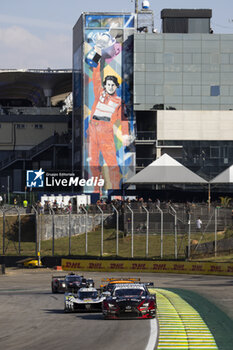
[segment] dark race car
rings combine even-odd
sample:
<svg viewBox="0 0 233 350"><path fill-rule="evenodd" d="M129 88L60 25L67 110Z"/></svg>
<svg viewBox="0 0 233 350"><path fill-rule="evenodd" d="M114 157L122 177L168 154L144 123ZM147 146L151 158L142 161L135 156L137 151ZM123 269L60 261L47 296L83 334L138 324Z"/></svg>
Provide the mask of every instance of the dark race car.
<svg viewBox="0 0 233 350"><path fill-rule="evenodd" d="M141 318L139 319L155 318L156 312L156 299L155 295L151 295L145 285L141 283L136 283L132 284L120 284L115 287L110 295L103 301L102 308L103 315L105 319L131 318Z"/></svg>
<svg viewBox="0 0 233 350"><path fill-rule="evenodd" d="M52 292L53 293L65 292L66 288L65 277L67 276L52 276L51 286Z"/></svg>
<svg viewBox="0 0 233 350"><path fill-rule="evenodd" d="M65 276L52 276L51 288L53 293L63 292L77 292L80 288L87 287L94 287L94 283L93 279L89 278L87 279L82 276L74 274L75 273L71 273Z"/></svg>
<svg viewBox="0 0 233 350"><path fill-rule="evenodd" d="M72 274L70 274L65 277L66 291L67 292L75 293L76 292L81 288L86 287L87 283L85 278L83 276Z"/></svg>

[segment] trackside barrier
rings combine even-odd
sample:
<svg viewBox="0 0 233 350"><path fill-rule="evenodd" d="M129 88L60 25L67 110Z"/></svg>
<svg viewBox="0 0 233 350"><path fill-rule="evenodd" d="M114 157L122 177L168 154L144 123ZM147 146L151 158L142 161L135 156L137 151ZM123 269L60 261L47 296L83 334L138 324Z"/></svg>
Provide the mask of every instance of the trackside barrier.
<svg viewBox="0 0 233 350"><path fill-rule="evenodd" d="M90 260L68 259L62 259L62 269L65 270L96 271L105 272L140 272L171 273L186 274L209 275L220 275L233 276L233 263L222 263L200 262L188 262L166 261L148 261L108 260L104 261L98 260Z"/></svg>

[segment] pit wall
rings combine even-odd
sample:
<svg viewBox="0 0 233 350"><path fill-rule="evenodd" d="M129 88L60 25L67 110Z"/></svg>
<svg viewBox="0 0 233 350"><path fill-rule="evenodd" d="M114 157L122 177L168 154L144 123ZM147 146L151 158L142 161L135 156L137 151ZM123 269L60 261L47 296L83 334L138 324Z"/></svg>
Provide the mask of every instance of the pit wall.
<svg viewBox="0 0 233 350"><path fill-rule="evenodd" d="M207 275L220 275L233 276L233 263L222 263L200 262L186 262L164 261L138 261L120 260L122 261L112 260L103 261L99 260L89 260L67 259L62 259L61 263L62 265L62 269L70 271L71 270L92 271L109 272L145 272L149 273L153 272L158 273L169 273Z"/></svg>

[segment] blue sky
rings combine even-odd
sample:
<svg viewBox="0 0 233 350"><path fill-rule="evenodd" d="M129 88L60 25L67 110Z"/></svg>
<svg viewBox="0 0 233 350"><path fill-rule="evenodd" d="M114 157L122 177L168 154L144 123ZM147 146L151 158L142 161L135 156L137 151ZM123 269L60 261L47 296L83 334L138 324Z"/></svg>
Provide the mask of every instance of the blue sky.
<svg viewBox="0 0 233 350"><path fill-rule="evenodd" d="M135 6L135 2L130 0L119 0L115 1L109 0L65 0L0 0L0 46L1 50L0 59L0 69L35 69L40 68L45 69L48 67L55 69L72 68L72 29L82 12L120 12L124 11L129 12L134 12ZM150 7L154 12L155 26L160 33L161 27L160 13L163 8L208 8L213 10L211 25L215 33L233 33L233 0L150 0ZM138 0L140 9L142 1Z"/></svg>

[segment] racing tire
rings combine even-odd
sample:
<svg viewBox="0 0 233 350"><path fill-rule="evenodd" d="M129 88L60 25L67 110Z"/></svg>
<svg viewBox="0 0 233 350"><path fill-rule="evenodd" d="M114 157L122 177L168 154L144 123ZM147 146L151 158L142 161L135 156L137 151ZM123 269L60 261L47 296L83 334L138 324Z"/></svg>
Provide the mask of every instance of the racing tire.
<svg viewBox="0 0 233 350"><path fill-rule="evenodd" d="M58 290L52 286L52 292L53 294L58 293Z"/></svg>

